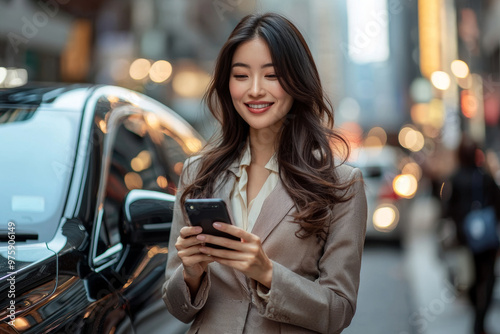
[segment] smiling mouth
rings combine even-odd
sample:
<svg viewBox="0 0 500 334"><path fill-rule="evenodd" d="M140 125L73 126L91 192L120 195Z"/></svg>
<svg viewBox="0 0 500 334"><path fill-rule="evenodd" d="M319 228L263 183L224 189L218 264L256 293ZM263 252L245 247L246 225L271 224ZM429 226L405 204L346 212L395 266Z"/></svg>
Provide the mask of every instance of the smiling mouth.
<svg viewBox="0 0 500 334"><path fill-rule="evenodd" d="M245 103L245 104L250 112L256 114L263 113L271 108L271 106L275 103Z"/></svg>
<svg viewBox="0 0 500 334"><path fill-rule="evenodd" d="M251 108L254 109L261 109L269 107L274 103L257 104L253 104L247 103L246 105Z"/></svg>

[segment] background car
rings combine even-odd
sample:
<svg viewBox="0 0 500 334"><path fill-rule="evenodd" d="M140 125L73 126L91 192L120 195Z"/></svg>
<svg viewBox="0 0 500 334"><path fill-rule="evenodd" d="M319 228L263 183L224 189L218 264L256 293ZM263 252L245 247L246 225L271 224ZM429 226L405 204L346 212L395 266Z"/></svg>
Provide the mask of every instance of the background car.
<svg viewBox="0 0 500 334"><path fill-rule="evenodd" d="M359 168L363 175L368 207L368 213L366 239L370 240L394 242L399 245L404 237L405 227L409 212L409 200L417 193L420 167L399 149L393 146L385 145L381 146L356 148L351 154L349 164Z"/></svg>
<svg viewBox="0 0 500 334"><path fill-rule="evenodd" d="M160 314L164 323L166 310L160 295L167 255L167 247L177 183L186 157L201 148L203 140L195 130L167 107L141 94L117 87L73 85L69 86L42 86L0 90L0 296L0 333L140 333L155 314Z"/></svg>

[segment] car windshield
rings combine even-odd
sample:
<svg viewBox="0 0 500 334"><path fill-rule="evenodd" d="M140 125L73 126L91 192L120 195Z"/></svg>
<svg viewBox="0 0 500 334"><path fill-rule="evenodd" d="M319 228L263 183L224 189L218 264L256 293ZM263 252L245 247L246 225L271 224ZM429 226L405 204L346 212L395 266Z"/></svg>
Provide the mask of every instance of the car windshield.
<svg viewBox="0 0 500 334"><path fill-rule="evenodd" d="M0 105L0 234L6 234L9 220L15 223L16 240L23 241L23 235L34 234L33 242L48 241L52 237L56 230L61 217L72 171L75 155L81 111L56 109L49 104L41 104L37 106L31 106L11 104Z"/></svg>

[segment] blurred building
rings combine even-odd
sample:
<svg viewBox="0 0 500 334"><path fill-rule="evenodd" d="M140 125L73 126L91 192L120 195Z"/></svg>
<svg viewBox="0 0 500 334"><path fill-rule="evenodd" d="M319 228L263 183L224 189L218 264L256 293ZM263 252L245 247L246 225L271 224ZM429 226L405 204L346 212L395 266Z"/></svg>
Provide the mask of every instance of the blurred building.
<svg viewBox="0 0 500 334"><path fill-rule="evenodd" d="M84 82L114 84L146 93L175 109L207 137L213 132L213 124L201 100L210 78L218 51L237 22L247 13L273 11L286 15L299 27L310 46L317 63L325 89L335 107L337 124L350 133L353 143L361 144L373 128L384 130L382 142L401 146L413 153L431 154L439 145L452 150L461 131L469 131L478 139L498 151L500 146L498 123L500 117L499 26L500 6L498 0L481 1L461 0L334 0L191 0L0 0L0 86L14 86L29 81Z"/></svg>

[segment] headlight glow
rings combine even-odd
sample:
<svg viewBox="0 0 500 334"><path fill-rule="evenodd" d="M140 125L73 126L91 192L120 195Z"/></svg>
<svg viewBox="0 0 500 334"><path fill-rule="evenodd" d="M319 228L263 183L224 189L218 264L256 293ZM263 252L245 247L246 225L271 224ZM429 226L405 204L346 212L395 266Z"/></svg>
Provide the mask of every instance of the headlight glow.
<svg viewBox="0 0 500 334"><path fill-rule="evenodd" d="M386 203L387 204L382 204L378 206L375 210L373 214L373 224L375 229L382 232L389 232L393 230L397 225L399 221L399 211L394 205Z"/></svg>
<svg viewBox="0 0 500 334"><path fill-rule="evenodd" d="M418 182L415 176L411 174L400 174L394 178L393 183L393 188L396 194L404 198L412 198L415 194L417 190L418 186Z"/></svg>

